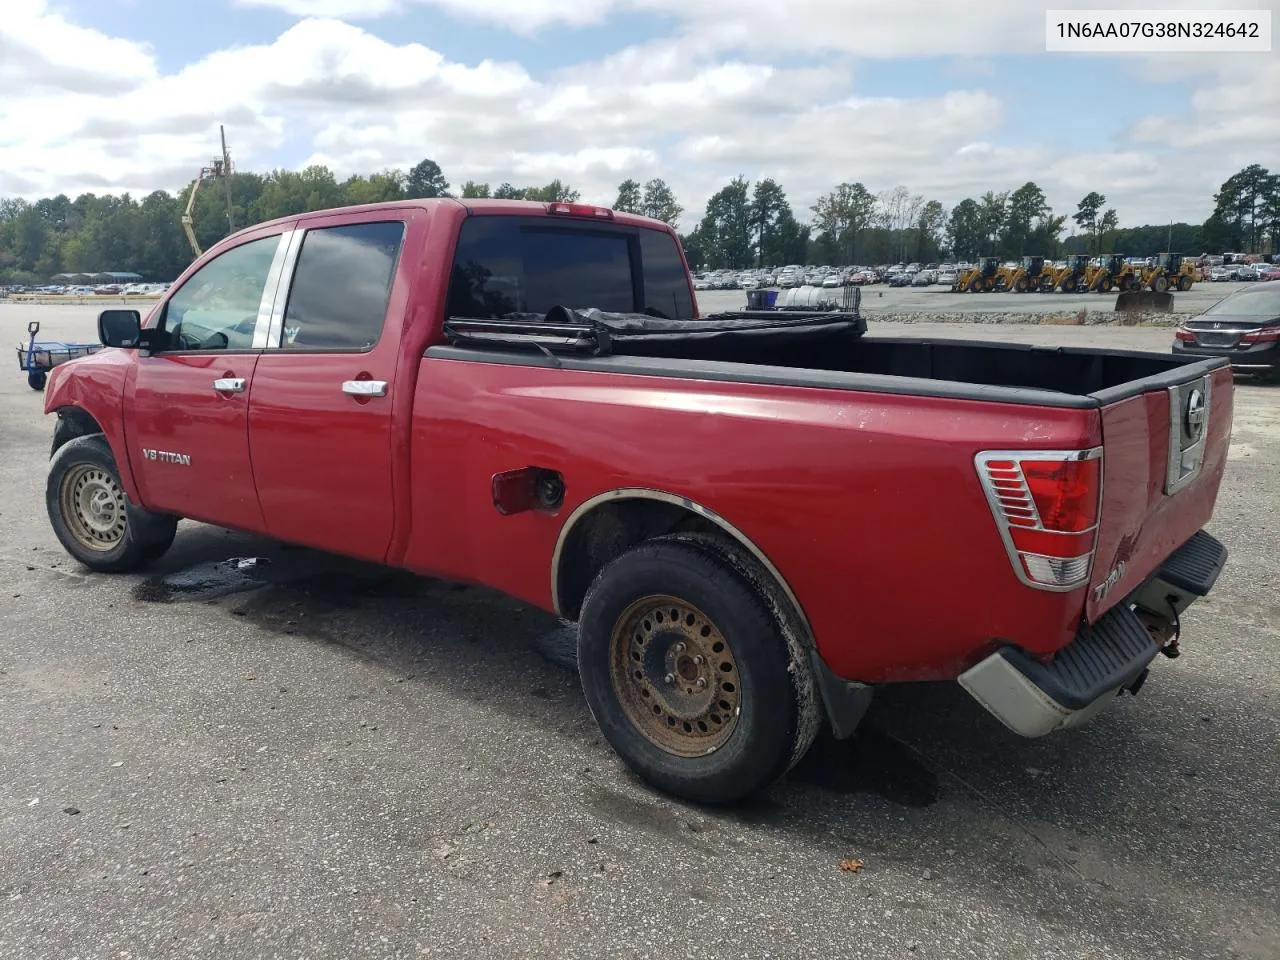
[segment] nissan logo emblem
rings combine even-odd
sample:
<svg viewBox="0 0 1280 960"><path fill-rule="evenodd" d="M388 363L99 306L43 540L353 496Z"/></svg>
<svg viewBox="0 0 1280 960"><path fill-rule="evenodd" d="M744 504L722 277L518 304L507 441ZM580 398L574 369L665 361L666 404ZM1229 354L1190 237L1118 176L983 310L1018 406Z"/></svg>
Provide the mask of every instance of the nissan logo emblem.
<svg viewBox="0 0 1280 960"><path fill-rule="evenodd" d="M1200 389L1193 389L1189 395L1187 401L1185 415L1185 422L1188 435L1194 437L1198 436L1203 430L1206 418L1205 399L1204 395Z"/></svg>

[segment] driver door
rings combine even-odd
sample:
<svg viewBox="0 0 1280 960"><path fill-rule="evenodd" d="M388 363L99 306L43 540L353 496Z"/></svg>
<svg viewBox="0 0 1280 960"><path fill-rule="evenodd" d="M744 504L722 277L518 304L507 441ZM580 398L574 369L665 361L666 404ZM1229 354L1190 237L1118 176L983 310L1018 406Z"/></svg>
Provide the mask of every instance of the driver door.
<svg viewBox="0 0 1280 960"><path fill-rule="evenodd" d="M254 371L265 339L285 252L293 233L276 231L252 235L207 262L183 280L156 312L157 345L150 355L138 358L135 378L125 397L129 457L142 500L148 508L242 530L261 531L266 529L254 486L248 443L247 415Z"/></svg>

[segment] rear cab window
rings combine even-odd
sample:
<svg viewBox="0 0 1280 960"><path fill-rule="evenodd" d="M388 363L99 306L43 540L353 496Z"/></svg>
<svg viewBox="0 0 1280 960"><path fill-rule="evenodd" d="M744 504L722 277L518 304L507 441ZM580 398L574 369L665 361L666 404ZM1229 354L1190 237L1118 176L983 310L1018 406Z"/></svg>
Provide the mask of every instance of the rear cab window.
<svg viewBox="0 0 1280 960"><path fill-rule="evenodd" d="M455 318L492 319L523 313L544 314L556 305L576 309L596 308L610 312L642 312L673 319L693 319L694 306L681 254L674 237L663 231L627 226L562 221L549 217L480 216L471 216L462 224L450 282L448 315Z"/></svg>

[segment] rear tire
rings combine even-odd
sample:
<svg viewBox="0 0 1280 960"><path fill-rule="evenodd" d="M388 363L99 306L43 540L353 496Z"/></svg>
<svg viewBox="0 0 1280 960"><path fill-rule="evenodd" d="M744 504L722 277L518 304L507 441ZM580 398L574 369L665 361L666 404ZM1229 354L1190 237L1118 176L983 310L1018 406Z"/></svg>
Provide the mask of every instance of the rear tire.
<svg viewBox="0 0 1280 960"><path fill-rule="evenodd" d="M85 566L100 572L128 572L139 568L161 556L173 543L178 518L150 512L130 502L124 491L110 447L102 433L73 438L63 445L52 457L46 488L46 505L55 534L69 554Z"/></svg>
<svg viewBox="0 0 1280 960"><path fill-rule="evenodd" d="M794 671L809 671L808 663L795 663L780 627L758 590L708 547L677 535L644 542L608 564L597 576L585 599L579 626L579 671L587 702L606 739L634 773L661 790L700 803L732 803L763 789L784 773L813 737L803 712L814 705L800 703Z"/></svg>

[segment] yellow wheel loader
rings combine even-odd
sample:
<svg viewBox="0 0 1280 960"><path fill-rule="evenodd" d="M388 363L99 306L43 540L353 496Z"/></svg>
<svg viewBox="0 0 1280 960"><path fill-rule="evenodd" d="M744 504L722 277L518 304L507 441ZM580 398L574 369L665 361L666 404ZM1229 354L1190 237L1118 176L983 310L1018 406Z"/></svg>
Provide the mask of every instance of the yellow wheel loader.
<svg viewBox="0 0 1280 960"><path fill-rule="evenodd" d="M1154 266L1147 268L1143 274L1141 285L1148 287L1154 292L1162 293L1172 289L1184 292L1190 290L1197 277L1194 264L1179 254L1165 254L1159 255Z"/></svg>
<svg viewBox="0 0 1280 960"><path fill-rule="evenodd" d="M998 257L984 257L979 260L978 265L959 272L957 279L952 288L952 292L990 292L995 289L995 283L999 265Z"/></svg>
<svg viewBox="0 0 1280 960"><path fill-rule="evenodd" d="M1045 257L1022 257L1016 265L1001 267L997 273L995 285L996 290L1023 293L1040 289L1045 271Z"/></svg>
<svg viewBox="0 0 1280 960"><path fill-rule="evenodd" d="M1091 263L1087 269L1084 280L1085 288L1091 292L1109 293L1115 289L1124 292L1141 286L1141 275L1134 265L1129 263L1123 255L1113 254L1104 257L1097 263Z"/></svg>
<svg viewBox="0 0 1280 960"><path fill-rule="evenodd" d="M1082 292L1087 289L1086 278L1089 267L1089 258L1085 255L1071 255L1066 258L1065 267L1049 267L1045 269L1041 288L1042 292L1052 292L1056 290L1063 292Z"/></svg>

